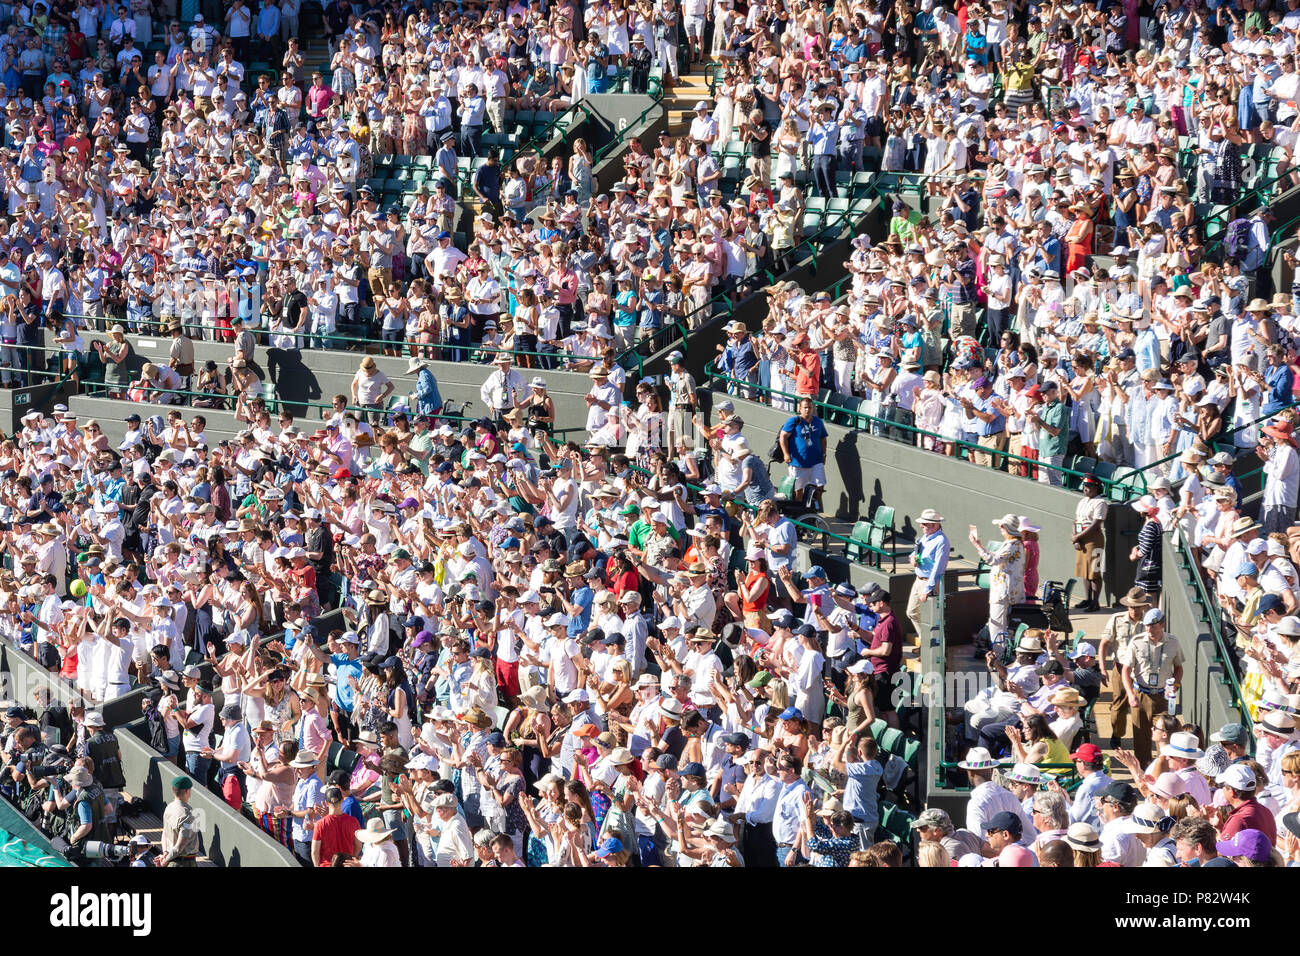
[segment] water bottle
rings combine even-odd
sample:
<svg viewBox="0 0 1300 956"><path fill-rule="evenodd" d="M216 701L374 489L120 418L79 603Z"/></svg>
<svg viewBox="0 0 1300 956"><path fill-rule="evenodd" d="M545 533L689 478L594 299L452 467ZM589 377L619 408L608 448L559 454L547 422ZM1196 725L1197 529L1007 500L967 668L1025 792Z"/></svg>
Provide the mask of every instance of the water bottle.
<svg viewBox="0 0 1300 956"><path fill-rule="evenodd" d="M1167 703L1167 713L1172 714L1177 714L1177 700L1178 694L1176 681L1172 678L1166 680L1164 689L1164 693Z"/></svg>

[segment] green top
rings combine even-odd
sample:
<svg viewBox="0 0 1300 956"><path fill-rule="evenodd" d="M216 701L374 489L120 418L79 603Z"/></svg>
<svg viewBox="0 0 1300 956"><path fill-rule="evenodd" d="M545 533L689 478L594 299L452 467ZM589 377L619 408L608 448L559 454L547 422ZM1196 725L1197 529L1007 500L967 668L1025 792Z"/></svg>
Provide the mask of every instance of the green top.
<svg viewBox="0 0 1300 956"><path fill-rule="evenodd" d="M1038 414L1043 423L1059 430L1055 437L1043 430L1041 434L1039 453L1042 458L1065 455L1069 440L1069 409L1059 400L1041 406Z"/></svg>

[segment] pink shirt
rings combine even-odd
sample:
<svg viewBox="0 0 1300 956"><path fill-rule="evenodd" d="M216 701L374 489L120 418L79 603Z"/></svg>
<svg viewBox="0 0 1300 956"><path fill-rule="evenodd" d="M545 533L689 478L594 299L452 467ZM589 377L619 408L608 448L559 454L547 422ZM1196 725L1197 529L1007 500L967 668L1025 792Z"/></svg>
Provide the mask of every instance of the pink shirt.
<svg viewBox="0 0 1300 956"><path fill-rule="evenodd" d="M314 117L320 116L333 100L334 96L332 89L325 85L317 86L313 85L307 92L308 114Z"/></svg>

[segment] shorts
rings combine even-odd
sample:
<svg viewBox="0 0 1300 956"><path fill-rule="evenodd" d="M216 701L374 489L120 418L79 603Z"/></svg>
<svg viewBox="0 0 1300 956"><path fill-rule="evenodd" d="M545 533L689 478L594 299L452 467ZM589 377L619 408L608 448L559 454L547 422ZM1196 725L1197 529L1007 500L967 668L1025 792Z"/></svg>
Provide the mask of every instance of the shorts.
<svg viewBox="0 0 1300 956"><path fill-rule="evenodd" d="M686 17L684 23L686 33L688 37L702 38L704 34L705 17Z"/></svg>
<svg viewBox="0 0 1300 956"><path fill-rule="evenodd" d="M824 462L808 467L789 466L795 478L795 490L796 494L810 484L823 489L826 485L826 478Z"/></svg>

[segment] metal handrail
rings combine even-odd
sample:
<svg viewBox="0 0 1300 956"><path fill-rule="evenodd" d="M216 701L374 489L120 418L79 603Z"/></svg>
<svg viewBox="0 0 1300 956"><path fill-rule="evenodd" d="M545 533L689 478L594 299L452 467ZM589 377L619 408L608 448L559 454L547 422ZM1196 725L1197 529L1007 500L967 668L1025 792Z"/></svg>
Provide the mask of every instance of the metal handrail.
<svg viewBox="0 0 1300 956"><path fill-rule="evenodd" d="M1181 528L1175 528L1174 541L1184 568L1189 574L1195 587L1194 598L1201 607L1215 644L1216 658L1222 669L1225 683L1229 686L1234 703L1240 714L1241 722L1248 730L1252 729L1253 722L1236 671L1236 664L1226 644L1216 601L1211 601L1194 556Z"/></svg>
<svg viewBox="0 0 1300 956"><path fill-rule="evenodd" d="M860 551L891 559L895 570L897 566L897 552L877 547L867 542L801 521L787 516L783 516L795 526L797 531L809 532L823 539L822 551L829 554L828 544L832 541L845 545L846 557L849 548L855 548ZM758 508L741 498L729 497L735 504L752 513L756 513ZM683 482L688 490L703 494L704 486ZM630 465L631 470L647 476L651 474L648 470L636 465Z"/></svg>
<svg viewBox="0 0 1300 956"><path fill-rule="evenodd" d="M896 421L880 418L858 410L825 402L814 397L785 392L727 376L717 372L710 361L703 370L710 382L722 382L753 391L785 398L795 402L808 398L812 400L815 408L826 411L836 417L847 416L852 423L849 427L858 430L867 430L864 425L878 426L883 433L878 437L889 438L884 432L889 429L904 431L914 435L929 437L970 451L1053 471L1078 479L1091 477L1100 482L1109 495L1115 492L1122 493L1125 501L1136 490L1127 482L1101 477L1059 465L1053 465L1040 459L1029 459L1006 452L995 450L959 439L948 438L939 434Z"/></svg>
<svg viewBox="0 0 1300 956"><path fill-rule="evenodd" d="M330 335L319 336L309 332L286 332L258 328L246 330L257 336L288 335L305 340L319 337L364 345L394 346L444 351L455 350L481 354L508 354L514 356L540 357L552 360L577 363L589 362L598 365L602 360L600 355L582 355L564 352L546 352L499 348L477 345L457 345L450 343L413 343L406 340L396 343L365 337ZM124 318L109 316L87 316L68 313L64 317L76 319L91 319L108 323L129 321ZM617 362L630 372L631 368L624 364L625 357L635 359L638 377L642 371L641 357L630 350L616 358ZM58 346L35 345L22 347L49 353L66 352ZM297 348L290 351L304 351L347 352L343 349L309 349ZM150 332L139 332L134 335L155 338L163 338ZM425 358L425 356L399 356L395 358ZM429 361L448 361L430 357ZM462 364L485 364L477 361Z"/></svg>
<svg viewBox="0 0 1300 956"><path fill-rule="evenodd" d="M1281 409L1230 429L1223 429L1213 441L1213 445L1218 446L1228 444L1228 440L1241 431L1255 426L1272 419L1287 409L1300 407L1300 401L1294 400ZM1141 475L1146 486L1146 474L1181 457L1184 451L1178 450L1141 468L1136 468L1129 473L1129 477Z"/></svg>
<svg viewBox="0 0 1300 956"><path fill-rule="evenodd" d="M631 131L642 124L651 111L661 106L665 95L662 82L655 77L651 77L649 82L655 86L654 92L647 91L652 100L651 104L644 108L636 119L629 121L617 134L611 141L594 152L592 164L593 168L606 158L614 153L616 147L621 148L623 142L628 136L632 135Z"/></svg>
<svg viewBox="0 0 1300 956"><path fill-rule="evenodd" d="M282 398L277 394L260 392L248 401L260 399L269 406L287 406L337 411L331 403L301 399ZM208 398L233 402L240 396L237 392L219 393L180 389L167 389L152 385L146 387L147 391L161 395L174 395L189 398ZM387 407L349 405L344 405L342 411L370 415L378 412L386 414L395 411ZM467 423L477 421L477 417L437 413L431 417L441 420ZM82 383L83 393L89 397L97 397L98 393L109 388L102 383ZM194 407L170 405L148 401L141 404L157 404L163 407ZM231 409L205 409L199 406L196 411L234 411ZM272 383L263 383L264 390Z"/></svg>

